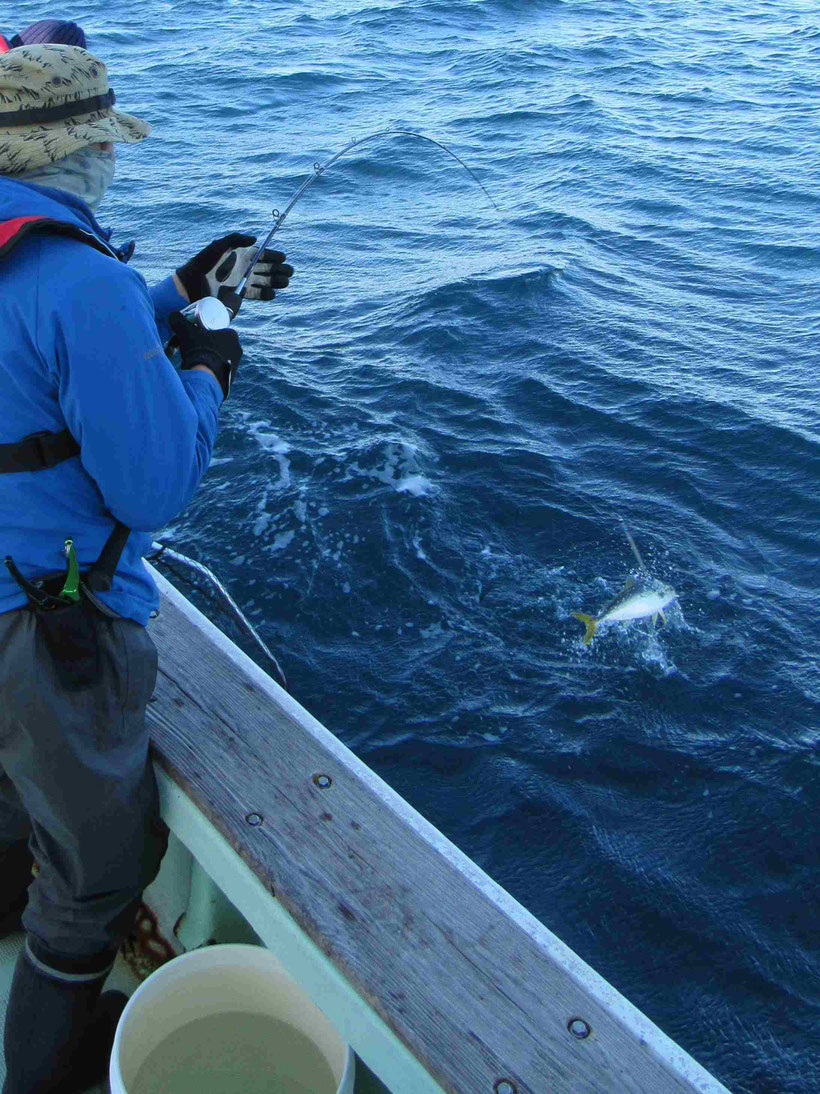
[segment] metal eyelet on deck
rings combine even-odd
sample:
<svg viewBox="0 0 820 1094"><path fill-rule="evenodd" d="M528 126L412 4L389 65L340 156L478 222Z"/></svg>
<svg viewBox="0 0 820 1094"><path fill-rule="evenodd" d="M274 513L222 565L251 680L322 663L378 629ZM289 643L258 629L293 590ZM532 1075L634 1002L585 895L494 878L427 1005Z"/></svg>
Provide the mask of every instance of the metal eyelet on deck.
<svg viewBox="0 0 820 1094"><path fill-rule="evenodd" d="M591 1027L584 1019L577 1017L573 1017L568 1021L567 1026L568 1031L577 1039L585 1039L589 1037L591 1033Z"/></svg>
<svg viewBox="0 0 820 1094"><path fill-rule="evenodd" d="M251 813L246 816L246 820L248 824L255 827L263 825L263 817L257 813Z"/></svg>
<svg viewBox="0 0 820 1094"><path fill-rule="evenodd" d="M314 774L312 778L313 783L320 789L329 789L332 785L332 781L331 777L325 774Z"/></svg>
<svg viewBox="0 0 820 1094"><path fill-rule="evenodd" d="M494 1094L517 1094L517 1087L511 1080L505 1079L499 1079L494 1085Z"/></svg>

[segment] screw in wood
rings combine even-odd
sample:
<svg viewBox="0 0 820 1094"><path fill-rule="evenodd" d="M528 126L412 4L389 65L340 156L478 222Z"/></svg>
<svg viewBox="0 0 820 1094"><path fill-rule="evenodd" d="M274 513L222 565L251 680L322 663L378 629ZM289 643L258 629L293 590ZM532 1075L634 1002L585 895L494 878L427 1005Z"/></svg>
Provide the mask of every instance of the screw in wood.
<svg viewBox="0 0 820 1094"><path fill-rule="evenodd" d="M585 1039L589 1037L591 1033L591 1027L583 1018L575 1017L569 1020L567 1027L570 1033L578 1039Z"/></svg>
<svg viewBox="0 0 820 1094"><path fill-rule="evenodd" d="M256 827L262 825L263 821L263 817L257 813L251 813L246 816L246 820L249 825Z"/></svg>
<svg viewBox="0 0 820 1094"><path fill-rule="evenodd" d="M332 781L331 777L325 774L314 774L312 778L313 783L320 789L326 789L332 787Z"/></svg>
<svg viewBox="0 0 820 1094"><path fill-rule="evenodd" d="M499 1079L494 1086L494 1094L517 1094L517 1087L512 1081L505 1079Z"/></svg>

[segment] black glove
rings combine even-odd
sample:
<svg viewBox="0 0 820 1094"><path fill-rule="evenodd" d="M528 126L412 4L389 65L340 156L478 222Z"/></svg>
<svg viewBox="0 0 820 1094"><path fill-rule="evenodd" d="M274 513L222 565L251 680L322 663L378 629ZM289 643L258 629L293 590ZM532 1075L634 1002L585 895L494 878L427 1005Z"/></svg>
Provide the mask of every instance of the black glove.
<svg viewBox="0 0 820 1094"><path fill-rule="evenodd" d="M226 286L233 290L245 274L247 267L255 253L256 236L233 233L210 244L176 271L192 303L206 296L217 296L220 288ZM246 286L245 299L250 300L272 300L275 296L274 288L286 288L294 272L293 267L285 263L285 254L276 250L266 249L262 254Z"/></svg>
<svg viewBox="0 0 820 1094"><path fill-rule="evenodd" d="M183 370L192 368L197 365L203 365L209 368L216 376L227 399L238 366L243 353L237 333L231 328L216 330L206 330L184 318L179 311L169 315L169 326L178 340Z"/></svg>

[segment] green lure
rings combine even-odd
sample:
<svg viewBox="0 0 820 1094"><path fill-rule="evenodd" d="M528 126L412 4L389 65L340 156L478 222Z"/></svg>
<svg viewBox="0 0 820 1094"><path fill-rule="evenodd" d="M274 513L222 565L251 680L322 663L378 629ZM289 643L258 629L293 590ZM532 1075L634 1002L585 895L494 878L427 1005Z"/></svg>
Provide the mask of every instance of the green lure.
<svg viewBox="0 0 820 1094"><path fill-rule="evenodd" d="M71 602L76 602L80 600L80 594L79 590L80 576L79 568L73 540L69 538L65 542L65 552L68 562L67 575L65 583L60 593L62 598Z"/></svg>

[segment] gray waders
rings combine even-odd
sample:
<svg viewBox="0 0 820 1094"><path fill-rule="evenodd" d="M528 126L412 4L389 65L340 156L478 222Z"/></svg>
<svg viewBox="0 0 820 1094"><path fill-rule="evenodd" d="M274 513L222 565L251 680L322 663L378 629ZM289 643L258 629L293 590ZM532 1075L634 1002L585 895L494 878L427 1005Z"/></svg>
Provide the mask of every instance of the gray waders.
<svg viewBox="0 0 820 1094"><path fill-rule="evenodd" d="M108 588L129 530L117 524L97 564L71 584L64 573L32 583L8 559L7 566L29 599L27 607L0 614L0 931L13 929L20 909L27 938L15 969L3 1036L7 1075L2 1094L75 1094L105 1076L117 1021L126 999L121 993L99 994L122 943L133 928L144 888L155 879L167 846L167 829L160 817L157 786L149 756L145 711L157 677L157 652L145 628L108 610L93 592ZM0 446L0 473L53 467L54 451L64 451L55 462L73 455L64 435L41 435L33 449L28 438L18 446ZM45 458L46 463L19 465L21 451L28 460ZM31 869L35 859L40 870L32 882Z"/></svg>

